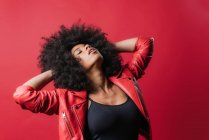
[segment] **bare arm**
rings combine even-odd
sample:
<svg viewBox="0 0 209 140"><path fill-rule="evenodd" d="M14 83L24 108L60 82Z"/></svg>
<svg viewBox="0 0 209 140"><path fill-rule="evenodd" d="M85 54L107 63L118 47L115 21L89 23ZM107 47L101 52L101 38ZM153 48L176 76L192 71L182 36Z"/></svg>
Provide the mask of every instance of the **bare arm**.
<svg viewBox="0 0 209 140"><path fill-rule="evenodd" d="M135 37L131 38L117 42L113 43L115 44L115 48L120 52L133 52L135 48L136 42L137 44L138 37Z"/></svg>
<svg viewBox="0 0 209 140"><path fill-rule="evenodd" d="M50 70L46 71L38 75L37 75L29 80L22 85L27 85L32 87L37 90L42 88L43 87L53 79L52 76L52 72L53 71Z"/></svg>

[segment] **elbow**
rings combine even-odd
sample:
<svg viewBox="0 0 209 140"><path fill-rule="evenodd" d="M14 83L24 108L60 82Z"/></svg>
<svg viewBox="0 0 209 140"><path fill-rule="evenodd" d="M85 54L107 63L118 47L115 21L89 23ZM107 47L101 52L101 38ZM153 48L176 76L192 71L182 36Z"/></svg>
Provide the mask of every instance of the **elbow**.
<svg viewBox="0 0 209 140"><path fill-rule="evenodd" d="M16 90L13 94L12 96L15 102L19 104L21 104L21 93Z"/></svg>
<svg viewBox="0 0 209 140"><path fill-rule="evenodd" d="M150 37L150 40L153 44L154 40L154 37Z"/></svg>
<svg viewBox="0 0 209 140"><path fill-rule="evenodd" d="M149 50L147 55L148 57L152 57L153 53L154 45L154 37L150 37L147 45L148 46L148 50Z"/></svg>
<svg viewBox="0 0 209 140"><path fill-rule="evenodd" d="M148 44L152 49L154 45L154 37L150 37L148 40Z"/></svg>
<svg viewBox="0 0 209 140"><path fill-rule="evenodd" d="M22 86L17 87L15 92L14 92L12 96L16 103L21 104L23 101L24 100L30 97L31 93L32 91L33 93L33 91L32 87L28 86L26 86L22 85Z"/></svg>
<svg viewBox="0 0 209 140"><path fill-rule="evenodd" d="M139 37L139 39L137 41L136 46L141 46L142 45L144 47L153 47L154 43L154 37Z"/></svg>

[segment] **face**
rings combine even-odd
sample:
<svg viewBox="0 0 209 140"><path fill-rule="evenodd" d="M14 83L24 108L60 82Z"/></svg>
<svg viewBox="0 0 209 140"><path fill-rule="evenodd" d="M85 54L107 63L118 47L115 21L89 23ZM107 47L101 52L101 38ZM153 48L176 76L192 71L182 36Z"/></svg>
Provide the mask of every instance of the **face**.
<svg viewBox="0 0 209 140"><path fill-rule="evenodd" d="M103 60L103 56L101 54L97 49L93 47L88 44L78 44L76 45L71 49L71 53L74 58L78 61L85 70L89 70L90 69L94 66L96 66L101 65Z"/></svg>

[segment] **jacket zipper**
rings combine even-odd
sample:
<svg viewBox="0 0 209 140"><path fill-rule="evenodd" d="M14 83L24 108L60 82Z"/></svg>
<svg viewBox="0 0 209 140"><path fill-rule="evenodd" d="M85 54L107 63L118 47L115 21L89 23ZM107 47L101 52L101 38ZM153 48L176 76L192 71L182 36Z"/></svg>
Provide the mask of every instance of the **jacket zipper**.
<svg viewBox="0 0 209 140"><path fill-rule="evenodd" d="M69 125L69 121L68 120L65 112L62 112L62 116L66 124L72 138L74 136L71 126Z"/></svg>
<svg viewBox="0 0 209 140"><path fill-rule="evenodd" d="M73 107L72 105L71 109L78 123L81 130L84 136L83 129L81 129L81 126L77 115Z"/></svg>

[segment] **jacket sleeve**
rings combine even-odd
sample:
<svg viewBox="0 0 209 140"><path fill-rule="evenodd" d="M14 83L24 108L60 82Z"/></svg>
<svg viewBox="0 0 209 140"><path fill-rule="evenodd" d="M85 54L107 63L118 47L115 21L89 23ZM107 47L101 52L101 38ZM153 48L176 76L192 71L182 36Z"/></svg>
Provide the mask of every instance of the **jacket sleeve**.
<svg viewBox="0 0 209 140"><path fill-rule="evenodd" d="M27 85L23 85L18 87L17 88L15 92L14 91L13 97L16 103L20 105L22 109L26 109L31 111L34 113L39 113L37 112L44 113L50 115L54 114L58 114L59 106L59 99L56 90L37 90L33 89L33 87Z"/></svg>
<svg viewBox="0 0 209 140"><path fill-rule="evenodd" d="M142 77L145 73L144 71L148 65L152 57L153 51L154 42L154 38L152 36L151 38L145 37L138 37L135 47L135 49L133 53L132 59L128 62L128 65L127 65L129 69L136 79L136 80Z"/></svg>

